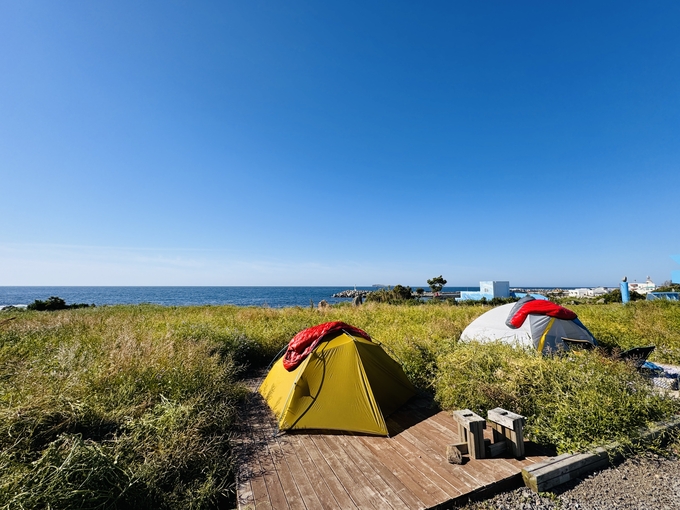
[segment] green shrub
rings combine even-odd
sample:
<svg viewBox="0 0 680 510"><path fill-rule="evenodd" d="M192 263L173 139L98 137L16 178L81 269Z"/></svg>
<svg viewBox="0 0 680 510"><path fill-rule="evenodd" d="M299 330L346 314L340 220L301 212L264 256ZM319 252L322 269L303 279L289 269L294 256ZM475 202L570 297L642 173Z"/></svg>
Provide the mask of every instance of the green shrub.
<svg viewBox="0 0 680 510"><path fill-rule="evenodd" d="M502 407L528 417L526 430L529 438L540 443L554 445L561 452L581 449L596 444L602 444L617 440L625 442L636 436L639 428L680 411L680 402L658 395L649 384L632 366L605 356L599 351L575 351L565 356L543 357L535 351L497 343L485 344L469 343L458 347L438 360L439 374L436 385L438 402L446 409L469 408L481 415L495 407Z"/></svg>
<svg viewBox="0 0 680 510"><path fill-rule="evenodd" d="M44 311L51 311L71 309L81 308L85 308L96 305L82 304L84 303L67 305L65 300L56 296L52 296L45 301L37 300L27 306L27 310Z"/></svg>
<svg viewBox="0 0 680 510"><path fill-rule="evenodd" d="M620 288L617 288L604 295L600 298L605 304L614 303L622 303L622 296ZM646 296L639 293L635 291L629 291L629 297L630 301L637 301L646 300Z"/></svg>
<svg viewBox="0 0 680 510"><path fill-rule="evenodd" d="M392 289L386 288L380 289L367 294L365 300L367 302L397 304L413 303L415 301L413 297L412 290L410 286L395 285Z"/></svg>

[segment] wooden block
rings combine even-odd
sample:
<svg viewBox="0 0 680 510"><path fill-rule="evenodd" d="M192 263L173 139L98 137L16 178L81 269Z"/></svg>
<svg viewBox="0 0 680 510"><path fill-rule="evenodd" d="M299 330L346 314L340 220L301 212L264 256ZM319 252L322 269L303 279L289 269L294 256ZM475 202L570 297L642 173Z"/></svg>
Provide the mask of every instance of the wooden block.
<svg viewBox="0 0 680 510"><path fill-rule="evenodd" d="M468 409L453 411L452 416L458 423L464 427L469 429L469 424L472 423L481 422L484 424L482 428L486 428L486 421L481 417L475 413Z"/></svg>
<svg viewBox="0 0 680 510"><path fill-rule="evenodd" d="M452 464L456 464L459 465L463 464L463 459L461 450L457 446L459 445L453 444L448 444L446 452L447 461Z"/></svg>
<svg viewBox="0 0 680 510"><path fill-rule="evenodd" d="M507 449L507 445L505 441L498 442L488 445L487 449L488 457L492 458L497 457L503 454Z"/></svg>
<svg viewBox="0 0 680 510"><path fill-rule="evenodd" d="M459 440L465 442L466 444L468 440L468 436L467 431L464 425L460 423L458 423L458 428Z"/></svg>
<svg viewBox="0 0 680 510"><path fill-rule="evenodd" d="M523 432L523 427L526 421L525 417L500 408L496 408L488 412L488 419L493 432L494 442L503 440L508 442L513 454L514 458L523 458L525 455Z"/></svg>
<svg viewBox="0 0 680 510"><path fill-rule="evenodd" d="M485 421L470 422L470 426L468 432L468 442L469 454L471 458L476 459L484 458L485 449L483 429L485 428Z"/></svg>
<svg viewBox="0 0 680 510"><path fill-rule="evenodd" d="M508 448L512 451L512 455L516 458L522 458L525 456L525 452L523 434L523 430L521 427L516 431L509 429L498 424L492 422L488 425L492 428L494 437L494 443L502 441L508 443Z"/></svg>
<svg viewBox="0 0 680 510"><path fill-rule="evenodd" d="M597 470L605 468L609 465L609 457L607 451L603 448L598 448L593 453L565 454L541 463L537 463L522 470L522 475L526 485L536 492L544 492L573 479L578 478Z"/></svg>
<svg viewBox="0 0 680 510"><path fill-rule="evenodd" d="M526 422L525 417L500 408L494 408L496 409L488 410L487 419L491 422L497 423L514 431L518 425L524 426Z"/></svg>
<svg viewBox="0 0 680 510"><path fill-rule="evenodd" d="M525 457L525 451L523 433L523 427L520 426L518 429L511 431L511 437L512 453L515 458L519 459Z"/></svg>
<svg viewBox="0 0 680 510"><path fill-rule="evenodd" d="M536 492L544 492L576 478L582 478L586 475L598 470L608 467L610 463L621 459L620 446L614 442L613 444L598 448L589 453L571 454L564 454L530 466L522 470L522 475L526 485ZM662 436L680 428L680 416L677 416L668 421L658 423L643 432L641 436L641 442L646 443L658 440Z"/></svg>
<svg viewBox="0 0 680 510"><path fill-rule="evenodd" d="M486 427L486 421L481 417L468 409L455 411L452 414L453 418L458 422L460 439L467 442L470 457L475 459L480 458L484 458L485 454L485 449L483 431Z"/></svg>

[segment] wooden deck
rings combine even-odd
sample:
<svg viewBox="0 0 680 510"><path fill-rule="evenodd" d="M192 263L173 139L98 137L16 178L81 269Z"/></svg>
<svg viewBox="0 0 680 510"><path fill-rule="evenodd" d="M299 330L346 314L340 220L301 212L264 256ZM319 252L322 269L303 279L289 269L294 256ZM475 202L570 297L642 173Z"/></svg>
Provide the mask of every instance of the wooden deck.
<svg viewBox="0 0 680 510"><path fill-rule="evenodd" d="M446 459L446 444L459 442L456 424L449 413L439 411L425 398L416 398L388 419L389 438L343 433L291 433L279 434L273 414L259 394L253 392L242 412L238 454L240 466L237 481L237 500L239 509L308 509L422 509L450 507L454 503L521 484L521 468L550 458L531 443L527 443L527 457L521 461L510 458L471 460L462 465L450 465Z"/></svg>

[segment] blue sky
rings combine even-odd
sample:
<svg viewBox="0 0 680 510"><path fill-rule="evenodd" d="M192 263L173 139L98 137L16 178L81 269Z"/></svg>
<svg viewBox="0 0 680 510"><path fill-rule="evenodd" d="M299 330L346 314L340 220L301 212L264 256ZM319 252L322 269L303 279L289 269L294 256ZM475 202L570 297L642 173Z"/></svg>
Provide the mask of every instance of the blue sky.
<svg viewBox="0 0 680 510"><path fill-rule="evenodd" d="M680 5L676 2L354 2L20 1L0 1L0 285L369 285L376 283L421 285L440 273L453 285L476 285L481 280L509 280L512 285L616 285L619 279L667 281L677 265L670 256L680 253Z"/></svg>

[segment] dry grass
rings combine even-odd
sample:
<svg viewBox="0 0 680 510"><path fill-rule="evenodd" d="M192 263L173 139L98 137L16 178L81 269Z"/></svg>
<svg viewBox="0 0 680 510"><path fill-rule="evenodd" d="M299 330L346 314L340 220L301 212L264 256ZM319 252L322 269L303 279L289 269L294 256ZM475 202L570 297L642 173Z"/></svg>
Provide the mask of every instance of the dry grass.
<svg viewBox="0 0 680 510"><path fill-rule="evenodd" d="M549 358L504 346L459 345L457 340L465 326L489 307L434 304L415 306L371 303L361 307L335 306L323 311L306 308L269 309L226 306L166 307L148 305L107 307L50 312L13 312L17 319L0 324L0 496L0 508L212 508L233 504L233 468L231 437L243 388L239 382L249 368L263 367L300 330L322 322L340 320L364 329L401 361L409 378L422 388L432 391L444 408L470 407L481 412L500 405L528 415L531 438L567 449L600 442L614 434L630 439L638 426L677 411L677 404L656 396L631 367L597 353ZM628 305L580 305L572 308L608 349L656 344L655 360L680 364L680 307L669 302L640 303Z"/></svg>

